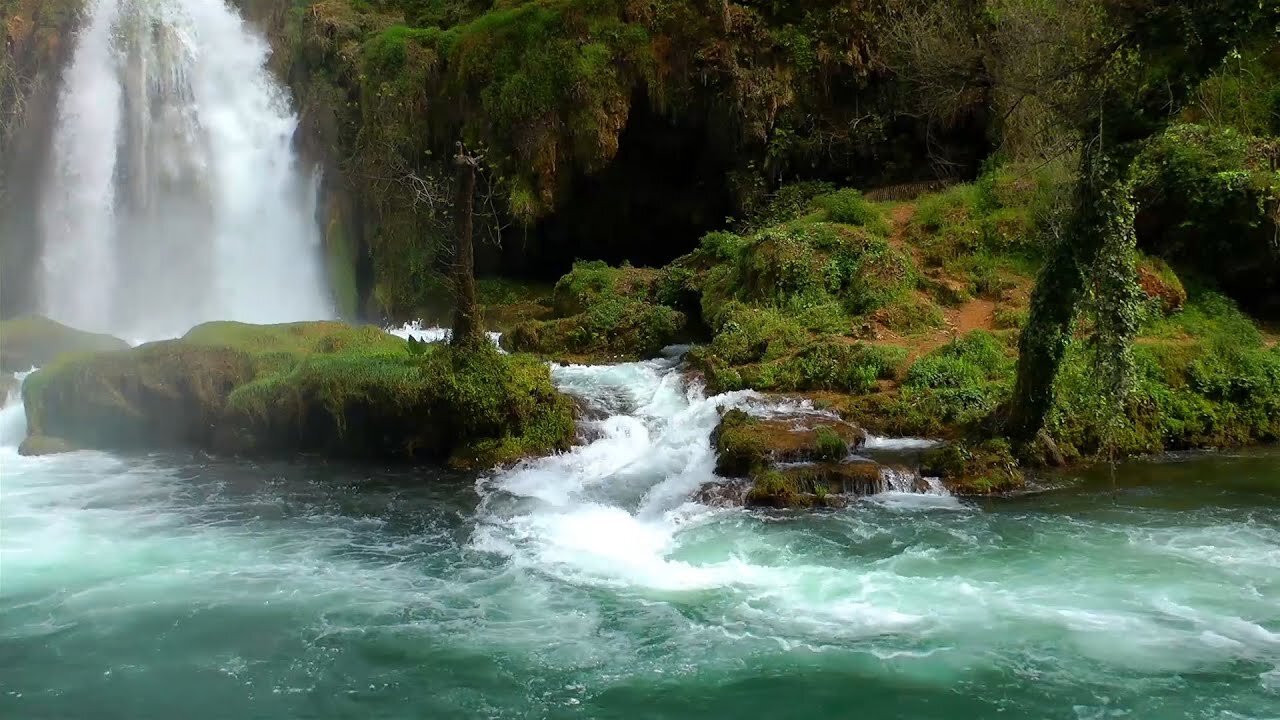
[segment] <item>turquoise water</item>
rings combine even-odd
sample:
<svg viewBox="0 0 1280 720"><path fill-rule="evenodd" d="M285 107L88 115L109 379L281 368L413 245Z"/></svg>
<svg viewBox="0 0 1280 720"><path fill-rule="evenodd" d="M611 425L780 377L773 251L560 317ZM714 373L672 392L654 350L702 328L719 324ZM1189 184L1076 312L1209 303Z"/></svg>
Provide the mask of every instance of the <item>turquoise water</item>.
<svg viewBox="0 0 1280 720"><path fill-rule="evenodd" d="M709 431L717 404L750 398L700 399L663 363L557 371L558 380L609 411L582 449L489 478L304 463L262 465L177 455L124 458L92 453L28 460L0 448L0 717L7 718L968 718L1280 718L1280 454L1265 451L1136 462L1119 467L1114 486L1107 473L1057 477L1025 497L970 503L943 496L886 494L839 511L814 514L765 514L694 506L685 499L710 473ZM21 432L12 407L4 412L4 446Z"/></svg>

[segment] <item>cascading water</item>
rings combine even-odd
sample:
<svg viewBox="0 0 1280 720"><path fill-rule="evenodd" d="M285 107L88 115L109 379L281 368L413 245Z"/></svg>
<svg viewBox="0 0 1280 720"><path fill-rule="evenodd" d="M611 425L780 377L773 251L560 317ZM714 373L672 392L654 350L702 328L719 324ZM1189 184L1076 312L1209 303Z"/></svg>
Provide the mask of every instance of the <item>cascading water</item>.
<svg viewBox="0 0 1280 720"><path fill-rule="evenodd" d="M300 170L291 143L296 124L286 96L264 67L269 49L222 0L91 0L71 65L65 73L53 143L51 167L40 210L43 235L42 302L45 313L70 325L134 337L178 335L197 322L214 319L268 322L323 318L332 315L324 285L315 212L315 183Z"/></svg>

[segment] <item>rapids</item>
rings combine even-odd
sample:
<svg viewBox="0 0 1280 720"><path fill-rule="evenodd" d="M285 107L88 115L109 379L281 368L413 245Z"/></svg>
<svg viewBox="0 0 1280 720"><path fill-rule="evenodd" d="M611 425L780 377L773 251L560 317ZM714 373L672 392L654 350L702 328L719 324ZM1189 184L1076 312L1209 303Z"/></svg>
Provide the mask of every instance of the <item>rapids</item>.
<svg viewBox="0 0 1280 720"><path fill-rule="evenodd" d="M87 452L46 458L17 457L23 422L20 404L0 410L0 716L18 718L594 718L773 717L976 718L1275 718L1280 707L1280 517L1274 501L1280 456L1273 452L1191 456L1123 465L1114 486L1105 474L1058 477L1027 496L974 503L940 495L887 493L832 512L770 513L706 508L688 500L714 465L708 440L720 404L769 411L750 393L708 398L682 381L674 358L605 367L555 367L555 381L591 406L586 443L569 452L477 478L429 471L298 462L261 464L177 454L118 456ZM905 444L881 439L890 452Z"/></svg>

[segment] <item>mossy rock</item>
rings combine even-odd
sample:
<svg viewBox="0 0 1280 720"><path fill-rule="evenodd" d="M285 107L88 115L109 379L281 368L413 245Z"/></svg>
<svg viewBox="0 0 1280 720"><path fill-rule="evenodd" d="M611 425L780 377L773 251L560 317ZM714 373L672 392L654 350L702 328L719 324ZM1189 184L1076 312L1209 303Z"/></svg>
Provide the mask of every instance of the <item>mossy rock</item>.
<svg viewBox="0 0 1280 720"><path fill-rule="evenodd" d="M48 365L61 355L69 353L118 351L128 349L129 345L124 341L109 335L86 332L72 328L42 316L31 315L0 322L0 370L7 372L21 372Z"/></svg>
<svg viewBox="0 0 1280 720"><path fill-rule="evenodd" d="M602 262L577 262L571 271L558 281L553 291L551 317L526 320L515 324L503 335L502 346L510 351L534 353L552 361L582 363L596 363L656 357L663 348L674 343L685 329L687 318L683 313L655 301L655 286L663 274L657 270L627 266L612 267Z"/></svg>
<svg viewBox="0 0 1280 720"><path fill-rule="evenodd" d="M28 437L23 440L18 449L19 456L36 457L74 452L77 448L70 443L59 438L38 435Z"/></svg>
<svg viewBox="0 0 1280 720"><path fill-rule="evenodd" d="M973 446L962 442L944 446L926 453L921 457L921 474L925 476L938 477L953 494L965 496L991 495L1015 491L1025 487L1025 477L1012 453L1009 443L1002 439L992 439Z"/></svg>
<svg viewBox="0 0 1280 720"><path fill-rule="evenodd" d="M683 314L668 307L614 297L596 302L585 312L569 317L543 321L529 321L518 324L502 337L503 348L516 352L530 352L556 361L589 362L612 362L656 357L662 349L676 342L685 327L686 319Z"/></svg>
<svg viewBox="0 0 1280 720"><path fill-rule="evenodd" d="M851 496L864 496L881 492L884 488L879 465L872 462L850 462L846 463L818 463L784 466L758 472L744 500L747 507L760 507L780 509L793 509L823 507L843 507Z"/></svg>
<svg viewBox="0 0 1280 720"><path fill-rule="evenodd" d="M879 463L867 461L855 461L851 462L825 462L790 465L778 469L794 486L818 496L833 495L853 495L860 496L873 495L883 491L885 487Z"/></svg>
<svg viewBox="0 0 1280 720"><path fill-rule="evenodd" d="M840 460L865 442L865 434L860 428L841 420L812 415L765 419L754 417L741 410L733 409L725 413L712 435L711 442L717 453L716 474L726 477L743 477L752 475L779 463L790 463Z"/></svg>
<svg viewBox="0 0 1280 720"><path fill-rule="evenodd" d="M63 437L80 447L105 448L195 447L230 453L276 456L305 452L341 458L442 462L464 467L487 466L567 448L575 436L571 400L554 390L547 367L532 357L503 355L489 345L464 350L442 345L412 344L374 328L322 322L271 326L213 323L195 328L182 339L149 344L124 352L72 356L32 375L24 387L30 434Z"/></svg>
<svg viewBox="0 0 1280 720"><path fill-rule="evenodd" d="M586 312L598 302L615 298L624 298L636 301L649 301L653 298L656 285L663 273L655 269L626 266L613 267L601 261L577 262L571 270L556 283L552 297L553 308L558 317L568 317Z"/></svg>
<svg viewBox="0 0 1280 720"><path fill-rule="evenodd" d="M252 379L256 371L254 359L248 352L228 347L202 347L179 339L144 345L131 350L68 356L28 377L23 389L30 436L46 435L61 437L87 448L137 448L209 445L227 397L235 387Z"/></svg>

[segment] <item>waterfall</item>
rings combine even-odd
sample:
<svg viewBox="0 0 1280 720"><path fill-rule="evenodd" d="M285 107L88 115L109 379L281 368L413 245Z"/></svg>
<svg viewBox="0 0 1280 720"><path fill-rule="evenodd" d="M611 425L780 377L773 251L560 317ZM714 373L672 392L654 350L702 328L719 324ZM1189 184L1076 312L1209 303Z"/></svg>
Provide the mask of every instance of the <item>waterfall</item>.
<svg viewBox="0 0 1280 720"><path fill-rule="evenodd" d="M269 48L223 0L90 0L71 64L63 76L49 172L40 209L43 249L41 268L42 308L51 317L81 328L145 338L175 335L200 322L215 319L267 322L325 318L333 315L321 268L319 233L315 217L316 182L301 171L291 143L297 122L284 91L265 68Z"/></svg>

